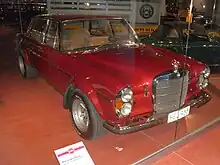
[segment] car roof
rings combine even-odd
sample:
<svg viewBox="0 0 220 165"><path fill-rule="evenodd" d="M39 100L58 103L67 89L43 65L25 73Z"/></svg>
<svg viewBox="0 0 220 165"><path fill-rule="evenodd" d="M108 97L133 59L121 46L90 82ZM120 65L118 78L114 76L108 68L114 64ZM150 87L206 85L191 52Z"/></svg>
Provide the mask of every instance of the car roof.
<svg viewBox="0 0 220 165"><path fill-rule="evenodd" d="M39 15L36 17L41 18L49 18L59 21L65 21L79 19L100 19L98 18L103 19L119 19L122 17L114 16L109 16L93 15L79 15L63 14L42 14L44 15Z"/></svg>

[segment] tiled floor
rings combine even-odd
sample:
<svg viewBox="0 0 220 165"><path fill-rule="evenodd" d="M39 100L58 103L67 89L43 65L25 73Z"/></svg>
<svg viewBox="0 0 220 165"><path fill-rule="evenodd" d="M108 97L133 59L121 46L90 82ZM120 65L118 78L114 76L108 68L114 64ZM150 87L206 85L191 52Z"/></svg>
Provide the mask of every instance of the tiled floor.
<svg viewBox="0 0 220 165"><path fill-rule="evenodd" d="M182 147L171 153L167 156L156 162L155 165L178 165L176 164L183 165L211 165L219 165L220 163L220 157L219 159L220 153L220 140L219 142L220 136L220 123L218 123L218 125L213 128L210 129L205 133L197 137L197 138L186 144Z"/></svg>
<svg viewBox="0 0 220 165"><path fill-rule="evenodd" d="M12 31L8 29L7 33L0 33L0 61L0 131L0 165L54 165L58 163L54 155L53 151L64 146L83 140L74 132L68 111L65 111L62 107L62 96L58 93L41 78L30 80L25 80L20 77L16 69L13 40L14 35ZM84 141L85 144L94 161L98 165L113 165L111 164L120 165L129 164L138 160L158 150L174 141L176 124L172 123L158 126L153 128L128 135L122 136L115 135L110 133L106 136L94 141ZM207 123L220 115L220 113L216 107L220 107L218 100L218 89L220 85L219 81L215 79L213 82L213 88L210 90L213 95L212 102L198 109L193 110L192 114L185 119L181 120L178 126L177 137L179 138ZM178 157L177 152L170 155L169 157L175 157L174 159L178 161L183 161ZM119 152L116 147L124 148ZM1 34L8 34L7 38Z"/></svg>

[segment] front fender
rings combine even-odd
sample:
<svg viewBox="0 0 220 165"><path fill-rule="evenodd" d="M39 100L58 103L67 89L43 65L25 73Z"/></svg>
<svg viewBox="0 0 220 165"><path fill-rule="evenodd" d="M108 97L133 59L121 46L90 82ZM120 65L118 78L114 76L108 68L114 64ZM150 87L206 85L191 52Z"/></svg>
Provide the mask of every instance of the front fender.
<svg viewBox="0 0 220 165"><path fill-rule="evenodd" d="M109 92L106 88L97 88L97 85L93 84L90 79L77 79L77 81L74 81L75 90L76 89L80 89L90 100L93 104L99 114L102 118L104 120L117 120L116 118L116 114L114 108L114 97L113 93Z"/></svg>

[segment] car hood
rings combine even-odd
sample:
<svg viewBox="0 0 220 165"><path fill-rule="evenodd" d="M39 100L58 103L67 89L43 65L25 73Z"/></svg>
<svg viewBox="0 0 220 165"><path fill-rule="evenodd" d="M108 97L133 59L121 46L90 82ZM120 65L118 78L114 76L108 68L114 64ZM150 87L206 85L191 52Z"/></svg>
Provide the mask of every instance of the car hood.
<svg viewBox="0 0 220 165"><path fill-rule="evenodd" d="M174 69L174 64L178 64L180 68L186 60L185 56L176 55L170 51L168 51L148 45L143 44L135 48L124 48L109 50L105 50L94 53L84 54L83 58L85 58L88 64L94 67L90 67L90 73L93 75L94 79L93 83L95 84L98 82L103 85L104 84L109 89L114 92L117 92L124 87L130 84L137 93L141 87L145 84L151 85L152 79L160 73ZM191 60L191 64L195 63L195 61ZM92 68L96 71L92 72Z"/></svg>

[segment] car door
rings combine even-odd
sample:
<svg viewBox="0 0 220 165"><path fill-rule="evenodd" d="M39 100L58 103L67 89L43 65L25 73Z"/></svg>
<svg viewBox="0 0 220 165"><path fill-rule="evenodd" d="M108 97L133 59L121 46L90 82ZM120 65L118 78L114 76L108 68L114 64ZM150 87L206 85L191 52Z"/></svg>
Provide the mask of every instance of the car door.
<svg viewBox="0 0 220 165"><path fill-rule="evenodd" d="M69 73L70 69L70 67L75 67L71 65L73 58L64 53L60 51L60 43L59 22L57 21L50 20L50 21L47 33L46 32L45 43L44 48L43 48L45 56L49 57L48 58L49 68L49 72L48 79L53 85L56 89L62 93L64 92L69 83L71 79L71 74Z"/></svg>
<svg viewBox="0 0 220 165"><path fill-rule="evenodd" d="M45 34L48 27L48 21L47 19L43 19L39 18L35 20L34 19L30 35L30 39L28 45L28 47L29 59L34 68L36 68L40 74L41 74L46 77L48 75L49 69L47 54L45 54L43 49L44 47Z"/></svg>

